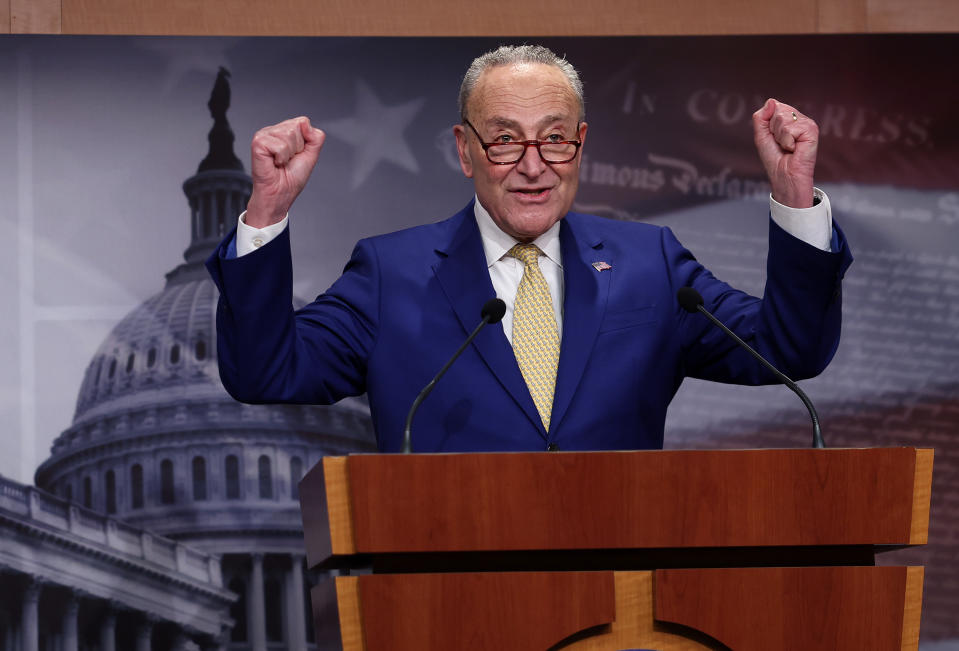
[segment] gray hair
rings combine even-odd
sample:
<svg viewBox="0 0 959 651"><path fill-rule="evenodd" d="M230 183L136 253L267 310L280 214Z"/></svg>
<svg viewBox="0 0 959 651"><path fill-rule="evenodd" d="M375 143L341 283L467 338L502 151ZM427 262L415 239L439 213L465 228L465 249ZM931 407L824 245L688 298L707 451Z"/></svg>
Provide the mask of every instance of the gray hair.
<svg viewBox="0 0 959 651"><path fill-rule="evenodd" d="M525 63L538 63L556 67L564 74L578 100L580 108L579 121L585 120L585 107L583 85L576 69L564 58L557 55L548 48L538 45L521 45L519 46L501 46L474 59L465 74L461 85L458 102L461 120L465 121L468 117L466 113L469 99L482 74L487 70L494 67Z"/></svg>

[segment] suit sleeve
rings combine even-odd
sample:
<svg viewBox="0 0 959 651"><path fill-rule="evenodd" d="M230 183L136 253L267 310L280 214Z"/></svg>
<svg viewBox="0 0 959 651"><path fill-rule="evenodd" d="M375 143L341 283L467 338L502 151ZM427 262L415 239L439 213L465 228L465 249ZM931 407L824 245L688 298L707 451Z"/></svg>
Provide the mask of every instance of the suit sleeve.
<svg viewBox="0 0 959 651"><path fill-rule="evenodd" d="M292 274L289 233L288 229L254 253L238 258L227 258L227 245L233 238L232 232L207 261L207 266L220 292L217 313L218 358L221 378L228 392L238 400L251 403L278 402L330 404L344 397L363 393L366 388L367 361L376 340L379 305L379 273L374 249L369 242L360 242L341 276L328 291L300 310L293 311Z"/></svg>
<svg viewBox="0 0 959 651"><path fill-rule="evenodd" d="M735 289L717 279L684 248L666 228L662 245L672 273L673 292L684 286L692 286L703 296L705 307L786 375L795 380L812 377L823 371L837 350L841 328L841 280L852 259L844 236L837 226L834 252L823 251L794 237L770 220L766 283L763 298L757 298ZM742 384L778 383L778 379L702 315L688 313L676 305L684 375L709 380Z"/></svg>

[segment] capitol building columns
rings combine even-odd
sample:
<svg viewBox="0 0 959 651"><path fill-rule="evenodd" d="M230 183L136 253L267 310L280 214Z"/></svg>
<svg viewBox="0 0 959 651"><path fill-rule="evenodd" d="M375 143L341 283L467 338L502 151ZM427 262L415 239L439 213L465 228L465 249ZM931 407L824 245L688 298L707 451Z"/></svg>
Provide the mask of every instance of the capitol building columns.
<svg viewBox="0 0 959 651"><path fill-rule="evenodd" d="M0 607L0 651L174 651L170 640L178 635L187 639L186 649L199 649L199 645L212 643L233 623L228 613L237 596L222 586L219 559L166 538L149 533L150 545L142 545L146 532L70 502L48 492L0 477ZM144 621L158 623L138 631L137 624Z"/></svg>
<svg viewBox="0 0 959 651"><path fill-rule="evenodd" d="M70 591L66 601L61 625L63 638L63 651L79 651L78 625L79 611L79 600L74 592Z"/></svg>
<svg viewBox="0 0 959 651"><path fill-rule="evenodd" d="M21 596L21 617L22 651L39 651L39 646L38 609L41 586L40 582L31 577Z"/></svg>
<svg viewBox="0 0 959 651"><path fill-rule="evenodd" d="M265 598L265 586L263 570L263 554L253 554L251 558L252 564L251 597L249 601L250 607L248 619L251 623L251 639L253 651L267 651L266 637Z"/></svg>
<svg viewBox="0 0 959 651"><path fill-rule="evenodd" d="M233 648L249 651L307 650L316 648L312 633L311 621L307 619L311 611L306 591L306 578L305 555L302 551L273 549L233 555L223 561L227 571L225 581L244 598L235 605L243 614L233 611L236 626L232 633Z"/></svg>
<svg viewBox="0 0 959 651"><path fill-rule="evenodd" d="M154 624L154 620L147 618L138 625L136 630L135 645L135 651L152 651L151 646L151 642Z"/></svg>
<svg viewBox="0 0 959 651"><path fill-rule="evenodd" d="M100 651L116 651L116 626L117 618L113 603L108 605L108 609L101 620L100 627Z"/></svg>
<svg viewBox="0 0 959 651"><path fill-rule="evenodd" d="M177 626L169 621L163 623L164 629L158 636L155 630L159 621L151 615L130 610L128 606L111 599L104 599L80 592L48 580L6 572L0 566L0 581L3 585L3 606L0 610L0 651L79 651L86 649L105 651L226 651L229 634L226 626L216 635L199 635L196 631Z"/></svg>
<svg viewBox="0 0 959 651"><path fill-rule="evenodd" d="M289 649L305 649L307 645L306 634L306 619L304 595L304 555L294 554L290 556L291 564L286 576L286 601L287 607L286 630Z"/></svg>

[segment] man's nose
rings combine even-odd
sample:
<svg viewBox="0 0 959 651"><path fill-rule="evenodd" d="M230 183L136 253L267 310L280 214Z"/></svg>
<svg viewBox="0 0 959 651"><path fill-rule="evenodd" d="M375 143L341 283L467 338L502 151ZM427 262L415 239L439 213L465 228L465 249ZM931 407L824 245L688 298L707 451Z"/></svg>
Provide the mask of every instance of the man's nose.
<svg viewBox="0 0 959 651"><path fill-rule="evenodd" d="M516 165L517 171L530 178L535 178L542 174L545 170L547 166L545 162L541 158L538 147L532 145L528 145L523 156Z"/></svg>

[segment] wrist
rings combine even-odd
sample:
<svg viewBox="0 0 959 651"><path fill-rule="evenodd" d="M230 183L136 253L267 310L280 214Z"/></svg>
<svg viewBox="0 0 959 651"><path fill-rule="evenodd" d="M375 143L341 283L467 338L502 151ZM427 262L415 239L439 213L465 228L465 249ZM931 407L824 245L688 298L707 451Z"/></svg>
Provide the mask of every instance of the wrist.
<svg viewBox="0 0 959 651"><path fill-rule="evenodd" d="M812 187L799 191L778 191L774 188L771 194L773 199L779 203L790 208L801 209L812 208L815 204L815 196L813 188Z"/></svg>
<svg viewBox="0 0 959 651"><path fill-rule="evenodd" d="M253 196L248 203L246 211L243 219L244 223L251 227L261 229L277 223L283 220L288 212L288 210L276 205L264 205Z"/></svg>

